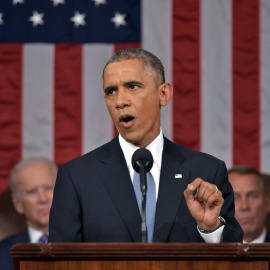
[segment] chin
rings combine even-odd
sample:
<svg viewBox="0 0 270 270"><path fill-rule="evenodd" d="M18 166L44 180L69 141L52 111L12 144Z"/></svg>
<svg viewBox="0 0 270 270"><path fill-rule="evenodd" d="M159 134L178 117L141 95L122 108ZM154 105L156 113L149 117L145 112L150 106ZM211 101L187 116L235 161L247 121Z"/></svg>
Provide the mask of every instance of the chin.
<svg viewBox="0 0 270 270"><path fill-rule="evenodd" d="M123 134L120 133L123 138L128 142L134 144L138 143L140 140L134 136L135 135L129 133Z"/></svg>
<svg viewBox="0 0 270 270"><path fill-rule="evenodd" d="M244 233L250 235L248 234L253 234L256 229L255 227L246 226L242 226L242 228L244 232Z"/></svg>

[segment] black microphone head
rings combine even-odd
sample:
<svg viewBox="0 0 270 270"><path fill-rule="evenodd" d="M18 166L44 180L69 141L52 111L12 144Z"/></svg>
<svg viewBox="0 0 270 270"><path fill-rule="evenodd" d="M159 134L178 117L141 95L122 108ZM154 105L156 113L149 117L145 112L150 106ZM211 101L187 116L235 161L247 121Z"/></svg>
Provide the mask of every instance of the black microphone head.
<svg viewBox="0 0 270 270"><path fill-rule="evenodd" d="M134 153L132 157L132 165L135 171L139 173L142 166L145 167L146 172L149 172L151 169L153 165L153 157L151 153L148 149L142 148L138 148Z"/></svg>

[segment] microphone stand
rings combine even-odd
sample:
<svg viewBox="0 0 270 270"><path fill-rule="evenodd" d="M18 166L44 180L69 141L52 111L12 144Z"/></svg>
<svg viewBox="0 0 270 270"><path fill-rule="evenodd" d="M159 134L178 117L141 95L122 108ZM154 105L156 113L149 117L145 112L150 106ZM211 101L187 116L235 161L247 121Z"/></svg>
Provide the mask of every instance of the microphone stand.
<svg viewBox="0 0 270 270"><path fill-rule="evenodd" d="M147 184L147 180L145 166L141 166L140 169L140 186L142 194L142 207L141 216L142 220L141 225L141 237L142 243L147 243L147 233L146 214L146 200Z"/></svg>
<svg viewBox="0 0 270 270"><path fill-rule="evenodd" d="M141 218L142 219L141 226L141 242L146 243L147 243L147 234L146 213L146 203L147 181L147 177L146 173L150 171L153 165L153 159L152 155L150 151L144 148L138 148L134 153L132 157L132 165L135 171L140 174L140 187L142 195L142 199Z"/></svg>

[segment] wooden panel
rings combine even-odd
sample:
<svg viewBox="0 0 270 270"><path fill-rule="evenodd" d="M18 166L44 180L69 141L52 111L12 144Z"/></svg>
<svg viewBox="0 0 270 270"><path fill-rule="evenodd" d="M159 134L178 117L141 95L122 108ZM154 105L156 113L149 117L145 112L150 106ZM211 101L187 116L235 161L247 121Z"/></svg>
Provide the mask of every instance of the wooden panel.
<svg viewBox="0 0 270 270"><path fill-rule="evenodd" d="M76 269L85 270L91 269L92 270L132 270L130 269L139 270L173 270L177 269L202 270L214 270L218 269L227 270L268 270L268 262L264 261L248 262L250 261L239 261L235 262L229 261L220 261L216 262L212 261L169 261L164 261L55 261L57 262L51 261L43 262L41 267L41 263L37 261L22 261L20 265L20 270L64 270L74 270L76 265Z"/></svg>
<svg viewBox="0 0 270 270"><path fill-rule="evenodd" d="M47 244L17 244L12 248L15 270L71 270L75 269L86 270L133 270L173 270L178 269L199 270L212 270L216 269L229 270L264 270L269 269L270 251L270 244L256 244L226 243L219 244L191 243L184 244L170 243L143 244L137 243L51 243Z"/></svg>

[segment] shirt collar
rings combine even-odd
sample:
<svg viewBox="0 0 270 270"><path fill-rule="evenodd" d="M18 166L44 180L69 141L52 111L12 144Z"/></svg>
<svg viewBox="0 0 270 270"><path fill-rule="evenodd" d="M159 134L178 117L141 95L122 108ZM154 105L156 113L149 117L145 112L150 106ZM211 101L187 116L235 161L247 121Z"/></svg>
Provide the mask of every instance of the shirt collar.
<svg viewBox="0 0 270 270"><path fill-rule="evenodd" d="M44 233L33 228L29 226L28 229L29 236L30 238L30 242L32 243L36 243L38 242L40 238Z"/></svg>
<svg viewBox="0 0 270 270"><path fill-rule="evenodd" d="M153 157L154 161L159 168L161 168L162 156L164 141L162 129L161 128L159 135L146 147L151 153ZM119 142L125 157L128 168L131 164L131 160L134 153L139 147L137 147L131 143L127 142L119 133Z"/></svg>
<svg viewBox="0 0 270 270"><path fill-rule="evenodd" d="M258 238L254 239L251 243L264 243L266 238L267 232L266 228L265 227L262 233ZM248 243L244 241L243 241L243 243Z"/></svg>

